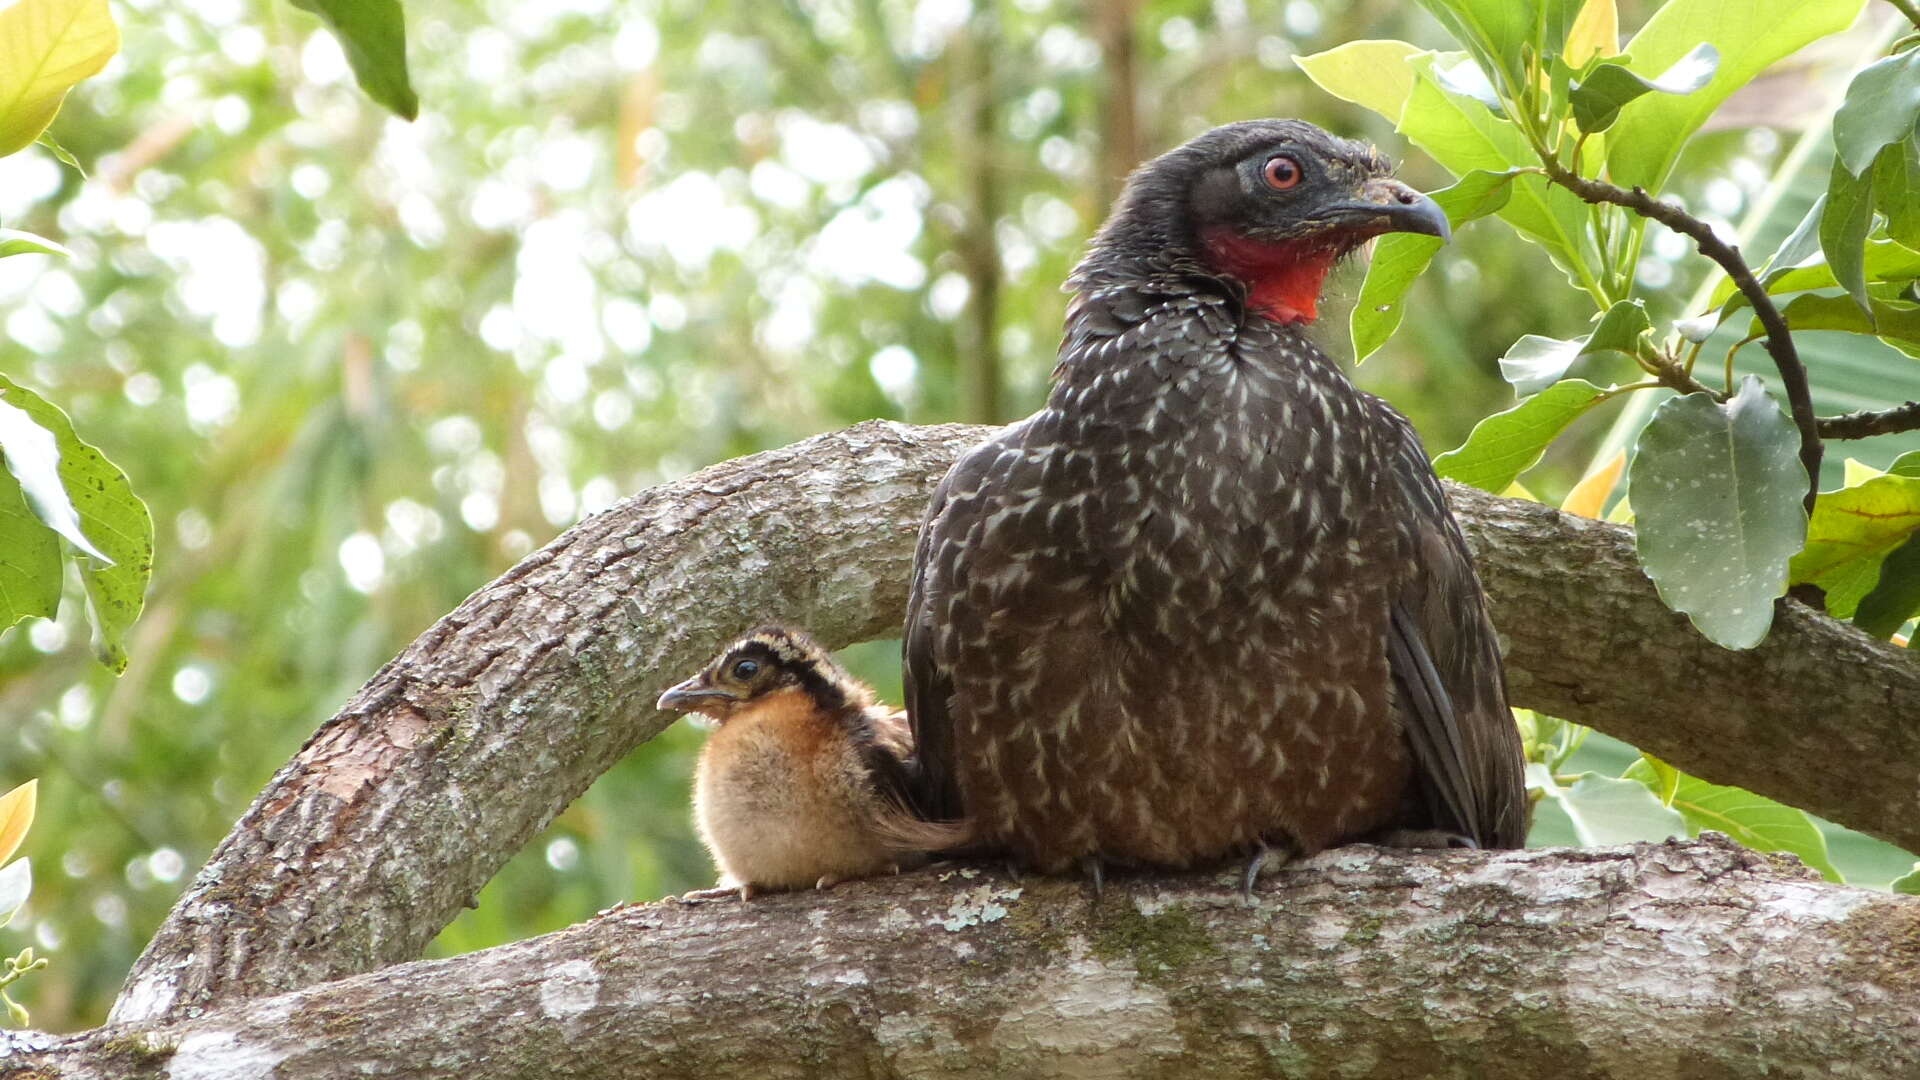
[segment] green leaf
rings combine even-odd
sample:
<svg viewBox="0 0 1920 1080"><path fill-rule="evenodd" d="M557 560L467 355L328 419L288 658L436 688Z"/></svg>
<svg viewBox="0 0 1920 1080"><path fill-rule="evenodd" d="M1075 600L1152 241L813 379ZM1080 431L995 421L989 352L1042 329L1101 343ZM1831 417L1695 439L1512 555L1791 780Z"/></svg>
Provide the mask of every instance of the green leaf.
<svg viewBox="0 0 1920 1080"><path fill-rule="evenodd" d="M1809 294L1797 297L1781 311L1792 330L1837 330L1876 336L1910 356L1920 357L1920 305L1868 297L1864 310L1847 297ZM1750 333L1758 333L1761 329L1756 318L1750 326Z"/></svg>
<svg viewBox="0 0 1920 1080"><path fill-rule="evenodd" d="M1357 364L1363 361L1388 340L1399 325L1402 318L1401 299L1443 245L1439 238L1410 233L1389 233L1379 239L1349 325ZM1432 194L1454 228L1499 210L1507 202L1514 173L1473 170L1452 186Z"/></svg>
<svg viewBox="0 0 1920 1080"><path fill-rule="evenodd" d="M1625 105L1650 92L1683 95L1700 90L1711 81L1719 63L1718 51L1709 43L1701 43L1656 78L1648 79L1636 74L1623 62L1601 62L1585 78L1570 89L1570 101L1576 124L1582 131L1594 133L1606 130L1613 125Z"/></svg>
<svg viewBox="0 0 1920 1080"><path fill-rule="evenodd" d="M1864 311L1868 304L1864 265L1864 245L1873 220L1873 173L1856 178L1836 159L1833 165L1826 203L1819 226L1820 244L1835 277Z"/></svg>
<svg viewBox="0 0 1920 1080"><path fill-rule="evenodd" d="M1863 264L1864 277L1868 284L1910 281L1920 276L1920 252L1890 240L1872 240L1866 243ZM1762 280L1768 292L1775 295L1838 287L1831 265L1817 259L1812 264L1769 272ZM1726 296L1717 295L1716 303L1728 302L1724 314L1730 314L1747 306L1744 295L1734 293L1731 281L1725 283ZM1860 315L1859 308L1849 305L1856 316Z"/></svg>
<svg viewBox="0 0 1920 1080"><path fill-rule="evenodd" d="M1537 393L1560 380L1576 360L1610 351L1636 356L1640 349L1640 339L1652 331L1643 300L1619 300L1607 310L1591 333L1579 339L1563 340L1525 334L1500 358L1499 365L1503 376L1521 396Z"/></svg>
<svg viewBox="0 0 1920 1080"><path fill-rule="evenodd" d="M30 146L53 119L70 87L99 71L119 48L119 34L105 0L20 0L0 11L0 157Z"/></svg>
<svg viewBox="0 0 1920 1080"><path fill-rule="evenodd" d="M1583 356L1609 351L1621 353L1630 357L1639 355L1642 350L1642 339L1651 333L1652 327L1642 299L1616 301L1605 313L1594 330L1587 336L1582 352Z"/></svg>
<svg viewBox="0 0 1920 1080"><path fill-rule="evenodd" d="M17 480L6 470L0 468L0 630L10 626L27 617L53 617L57 612L62 590L62 566L59 539L28 508Z"/></svg>
<svg viewBox="0 0 1920 1080"><path fill-rule="evenodd" d="M63 145L54 138L50 131L43 131L36 139L36 144L44 148L59 161L71 168L84 180L88 178L86 171L75 156Z"/></svg>
<svg viewBox="0 0 1920 1080"><path fill-rule="evenodd" d="M1886 232L1891 239L1910 248L1920 248L1920 137L1906 140L1882 151L1875 163L1873 185L1877 209L1886 217Z"/></svg>
<svg viewBox="0 0 1920 1080"><path fill-rule="evenodd" d="M1920 120L1920 51L1911 50L1882 59L1858 72L1849 85L1843 102L1833 118L1834 141L1840 161L1853 176L1861 176L1875 161L1883 147L1905 140L1915 131L1916 120Z"/></svg>
<svg viewBox="0 0 1920 1080"><path fill-rule="evenodd" d="M1728 648L1748 649L1762 641L1771 623L1772 601L1786 590L1788 564L1806 537L1807 519L1802 503L1808 479L1798 460L1799 433L1756 377L1748 376L1725 405L1704 394L1680 395L1662 404L1641 434L1629 474L1641 564L1670 608L1686 614L1706 637Z"/></svg>
<svg viewBox="0 0 1920 1080"><path fill-rule="evenodd" d="M28 506L45 526L64 537L82 551L110 565L114 561L90 542L82 530L76 511L65 490L59 470L60 452L53 433L40 426L25 410L10 404L0 394L0 458L17 481Z"/></svg>
<svg viewBox="0 0 1920 1080"><path fill-rule="evenodd" d="M1525 84L1524 55L1529 51L1540 57L1559 50L1573 24L1579 5L1578 0L1419 0L1422 4L1472 55L1489 78L1512 98L1515 89Z"/></svg>
<svg viewBox="0 0 1920 1080"><path fill-rule="evenodd" d="M71 252L58 243L30 233L16 230L0 228L0 258L22 254L47 254L71 257Z"/></svg>
<svg viewBox="0 0 1920 1080"><path fill-rule="evenodd" d="M1682 814L1661 804L1645 784L1632 780L1606 777L1593 773L1582 774L1571 786L1561 787L1542 764L1527 765L1528 786L1538 788L1569 818L1578 846L1597 846L1643 841L1656 842L1687 835L1687 826Z"/></svg>
<svg viewBox="0 0 1920 1080"><path fill-rule="evenodd" d="M1897 457L1885 471L1890 474L1903 476L1920 477L1920 450L1905 452Z"/></svg>
<svg viewBox="0 0 1920 1080"><path fill-rule="evenodd" d="M1916 862L1912 871L1893 881L1889 886L1892 891L1896 893L1911 895L1920 895L1920 862Z"/></svg>
<svg viewBox="0 0 1920 1080"><path fill-rule="evenodd" d="M407 67L404 14L399 0L292 0L294 5L320 16L340 42L360 86L371 98L405 120L417 118L419 103L411 84Z"/></svg>
<svg viewBox="0 0 1920 1080"><path fill-rule="evenodd" d="M1425 50L1399 40L1358 40L1319 53L1295 58L1295 63L1313 82L1332 95L1367 108L1396 123L1413 89L1415 74L1409 62L1413 56L1425 54Z"/></svg>
<svg viewBox="0 0 1920 1080"><path fill-rule="evenodd" d="M1463 445L1436 458L1433 464L1438 475L1495 493L1503 492L1517 477L1538 462L1546 447L1574 420L1607 397L1608 391L1583 380L1564 380L1506 410L1478 422Z"/></svg>
<svg viewBox="0 0 1920 1080"><path fill-rule="evenodd" d="M1685 774L1658 758L1643 752L1641 758L1632 765L1624 775L1628 778L1643 780L1660 800L1663 805L1672 806L1681 781ZM1636 769L1645 771L1645 776L1635 775Z"/></svg>
<svg viewBox="0 0 1920 1080"><path fill-rule="evenodd" d="M1877 638L1890 638L1908 620L1920 613L1920 531L1916 531L1882 560L1875 585L1859 602L1852 620L1863 631Z"/></svg>
<svg viewBox="0 0 1920 1080"><path fill-rule="evenodd" d="M1611 182L1622 187L1642 186L1658 194L1687 140L1730 94L1748 84L1761 70L1815 40L1851 26L1866 0L1671 0L1656 11L1623 50L1632 58L1628 65L1643 76L1665 71L1703 41L1714 45L1720 56L1720 66L1707 86L1690 95L1647 95L1624 106L1621 124L1633 137L1613 140L1607 151Z"/></svg>
<svg viewBox="0 0 1920 1080"><path fill-rule="evenodd" d="M1436 82L1429 69L1437 62L1447 62L1454 54L1427 54L1411 59L1417 78L1400 116L1398 130L1456 176L1465 176L1477 169L1499 174L1535 164L1532 147L1516 126L1468 98L1449 93ZM1534 174L1518 176L1510 185L1511 198L1497 213L1530 240L1540 244L1577 285L1592 278L1597 258L1587 242L1588 207L1579 198Z"/></svg>
<svg viewBox="0 0 1920 1080"><path fill-rule="evenodd" d="M1804 550L1793 558L1790 569L1792 584L1813 583L1825 590L1829 614L1841 619L1853 618L1861 601L1876 585L1883 561L1920 529L1920 478L1887 472L1854 486L1818 495Z"/></svg>
<svg viewBox="0 0 1920 1080"><path fill-rule="evenodd" d="M114 563L106 567L82 565L80 575L94 613L95 651L101 662L117 672L125 668L125 653L120 641L141 610L152 567L153 525L146 506L133 493L125 475L96 449L78 438L67 415L43 399L0 375L0 400L25 411L40 428L52 433L59 452L59 480L76 513L85 536Z"/></svg>
<svg viewBox="0 0 1920 1080"><path fill-rule="evenodd" d="M1831 861L1823 834L1804 812L1736 787L1716 785L1665 767L1671 776L1664 775L1644 758L1629 767L1623 777L1643 783L1656 793L1672 785L1668 803L1684 817L1690 836L1708 828L1725 833L1743 845L1758 851L1781 851L1791 853L1835 884L1844 880Z"/></svg>

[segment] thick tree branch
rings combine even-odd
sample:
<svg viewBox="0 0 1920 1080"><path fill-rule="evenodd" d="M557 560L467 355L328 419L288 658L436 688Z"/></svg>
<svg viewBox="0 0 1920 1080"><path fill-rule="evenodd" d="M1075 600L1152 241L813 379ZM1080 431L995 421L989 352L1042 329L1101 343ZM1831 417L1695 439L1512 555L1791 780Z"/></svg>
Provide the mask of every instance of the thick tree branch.
<svg viewBox="0 0 1920 1080"><path fill-rule="evenodd" d="M1920 899L1824 885L1797 863L1781 865L1722 839L1605 849L1444 854L1341 848L1274 874L1247 906L1232 874L1120 878L1097 900L1082 883L949 868L736 904L626 907L558 933L446 961L417 963L222 1008L186 1022L112 1027L66 1038L0 1033L0 1073L96 1080L173 1077L461 1076L465 1078L1077 1076L1614 1078L1824 1075L1839 1061L1855 1076L1912 1076L1920 1051Z"/></svg>
<svg viewBox="0 0 1920 1080"><path fill-rule="evenodd" d="M113 1015L118 1022L189 1016L216 1002L286 991L412 959L509 856L610 765L672 720L650 703L725 638L767 617L805 624L832 646L897 633L915 530L928 493L957 454L992 429L867 424L712 468L638 495L580 524L468 599L385 667L275 777L180 900L135 967ZM1787 602L1766 645L1740 654L1713 647L1663 606L1636 566L1626 530L1454 487L1455 504L1477 548L1509 653L1514 700L1619 734L1708 779L1750 787L1916 849L1920 847L1920 730L1920 664L1909 654Z"/></svg>
<svg viewBox="0 0 1920 1080"><path fill-rule="evenodd" d="M1806 369L1798 354L1785 319L1736 248L1722 241L1705 222L1693 217L1674 204L1661 201L1639 187L1628 190L1571 172L1549 153L1541 155L1542 164L1549 178L1590 203L1608 203L1627 208L1694 240L1700 252L1720 266L1746 298L1766 332L1766 346L1780 374L1792 417L1801 435L1800 459L1809 480L1804 506L1811 515L1817 495L1823 454L1822 437L1812 402Z"/></svg>

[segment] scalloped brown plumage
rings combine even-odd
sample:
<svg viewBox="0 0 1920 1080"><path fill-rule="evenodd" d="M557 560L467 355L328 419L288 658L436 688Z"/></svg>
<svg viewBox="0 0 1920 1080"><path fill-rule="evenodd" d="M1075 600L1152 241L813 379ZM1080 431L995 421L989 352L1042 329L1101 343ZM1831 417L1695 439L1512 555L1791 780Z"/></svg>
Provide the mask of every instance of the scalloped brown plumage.
<svg viewBox="0 0 1920 1080"><path fill-rule="evenodd" d="M1484 847L1518 847L1526 829L1522 763L1492 628L1465 544L1412 427L1384 401L1356 389L1305 333L1327 264L1372 235L1397 230L1446 235L1446 221L1432 201L1391 179L1380 154L1299 121L1261 121L1218 128L1140 168L1069 283L1075 293L1047 407L962 457L938 487L921 532L905 634L908 704L919 749L918 803L931 817L972 817L980 842L1050 872L1090 858L1179 866L1276 847L1302 854L1361 838L1426 843L1451 836Z"/></svg>

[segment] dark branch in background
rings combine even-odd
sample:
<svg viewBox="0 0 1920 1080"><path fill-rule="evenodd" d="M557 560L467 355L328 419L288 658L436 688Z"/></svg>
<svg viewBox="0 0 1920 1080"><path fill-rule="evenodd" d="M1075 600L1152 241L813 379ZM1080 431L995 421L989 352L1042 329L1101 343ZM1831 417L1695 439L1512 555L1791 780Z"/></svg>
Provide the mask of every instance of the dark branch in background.
<svg viewBox="0 0 1920 1080"><path fill-rule="evenodd" d="M1916 6L1913 0L1888 0L1891 4L1903 14L1915 27L1920 28L1920 6Z"/></svg>
<svg viewBox="0 0 1920 1080"><path fill-rule="evenodd" d="M1822 437L1829 439L1859 439L1920 429L1920 401L1910 401L1900 406L1880 411L1858 411L1837 416L1820 418L1819 431Z"/></svg>
<svg viewBox="0 0 1920 1080"><path fill-rule="evenodd" d="M1800 359L1784 318L1736 249L1720 240L1706 223L1688 214L1675 205L1658 200L1638 186L1629 191L1602 181L1583 177L1569 170L1548 153L1540 156L1548 177L1590 203L1609 203L1632 210L1694 240L1700 252L1718 264L1747 299L1766 332L1766 346L1779 371L1789 402L1791 414L1801 436L1800 459L1809 479L1804 505L1811 515L1818 489L1823 449L1818 419L1813 408L1805 366Z"/></svg>
<svg viewBox="0 0 1920 1080"><path fill-rule="evenodd" d="M995 231L1000 214L1001 194L996 149L998 112L995 94L996 17L990 7L974 16L958 39L957 102L955 139L965 176L968 203L956 246L970 290L966 322L971 331L962 336L960 362L963 410L966 420L988 423L1001 421L1000 384L1001 359L998 325L1002 264Z"/></svg>
<svg viewBox="0 0 1920 1080"><path fill-rule="evenodd" d="M1119 195L1126 176L1142 159L1138 129L1135 24L1138 0L1105 0L1093 6L1096 28L1100 41L1106 78L1102 123L1101 168L1098 180L1100 205L1111 205Z"/></svg>

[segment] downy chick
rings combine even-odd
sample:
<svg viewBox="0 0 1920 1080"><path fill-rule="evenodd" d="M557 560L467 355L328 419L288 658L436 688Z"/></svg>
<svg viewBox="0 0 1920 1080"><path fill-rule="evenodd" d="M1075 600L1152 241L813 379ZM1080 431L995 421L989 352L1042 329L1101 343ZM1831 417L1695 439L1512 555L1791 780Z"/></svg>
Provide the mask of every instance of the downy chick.
<svg viewBox="0 0 1920 1080"><path fill-rule="evenodd" d="M837 882L922 865L929 853L965 842L964 826L919 821L907 807L912 738L903 712L875 704L872 690L845 671L823 648L798 630L766 625L737 640L695 676L667 690L658 701L660 709L702 714L718 725L699 756L694 785L695 823L721 874L718 887L687 894L689 900L737 893L743 901L760 891L829 887Z"/></svg>

